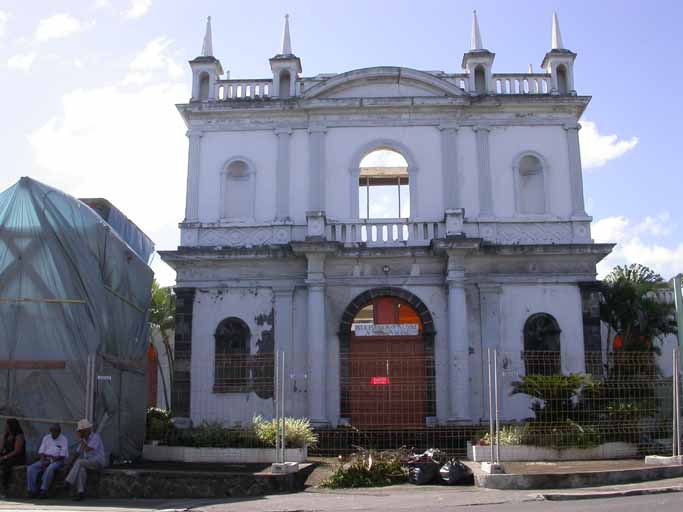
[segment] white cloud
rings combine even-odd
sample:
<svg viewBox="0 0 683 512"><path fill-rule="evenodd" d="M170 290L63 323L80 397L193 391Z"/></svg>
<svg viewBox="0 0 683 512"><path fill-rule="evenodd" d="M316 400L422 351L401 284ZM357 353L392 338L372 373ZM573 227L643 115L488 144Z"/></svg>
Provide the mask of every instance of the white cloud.
<svg viewBox="0 0 683 512"><path fill-rule="evenodd" d="M94 4L95 9L111 8L112 4L110 0L96 0Z"/></svg>
<svg viewBox="0 0 683 512"><path fill-rule="evenodd" d="M64 38L81 31L84 27L79 20L67 13L59 13L50 17L40 20L36 29L34 36L36 41L43 42L52 39Z"/></svg>
<svg viewBox="0 0 683 512"><path fill-rule="evenodd" d="M168 78L177 79L183 75L183 70L167 52L172 42L169 38L159 37L149 42L141 52L136 55L129 65L129 72L124 80L125 83L133 85L139 85L147 83L154 79L155 72L163 72Z"/></svg>
<svg viewBox="0 0 683 512"><path fill-rule="evenodd" d="M27 54L18 54L13 56L8 59L7 64L7 68L11 70L21 71L25 72L30 70L36 57L36 53L31 53Z"/></svg>
<svg viewBox="0 0 683 512"><path fill-rule="evenodd" d="M126 18L133 19L139 18L147 14L150 9L152 5L152 0L131 0L130 4L130 8L123 12L123 13Z"/></svg>
<svg viewBox="0 0 683 512"><path fill-rule="evenodd" d="M9 17L8 13L4 11L0 11L0 36L4 35Z"/></svg>
<svg viewBox="0 0 683 512"><path fill-rule="evenodd" d="M142 87L131 87L122 80L111 85L71 91L62 97L62 111L30 134L29 139L37 168L33 177L78 197L106 197L145 231L155 242L158 248L174 249L179 243L177 224L183 217L187 146L184 125L173 104L186 100L190 93L183 80L170 78L168 61L164 67L152 74L150 80ZM164 284L172 284L173 272L159 260L153 264ZM144 50L129 65L134 68L144 61ZM167 42L158 55L169 60L165 52L171 43Z"/></svg>
<svg viewBox="0 0 683 512"><path fill-rule="evenodd" d="M608 217L593 223L592 232L595 241L601 243L618 243L612 253L604 260L598 264L598 275L603 278L614 266L635 263L640 263L649 267L667 278L683 270L683 242L672 246L666 244L664 239L669 235L676 226L672 224L669 213L664 213L654 217L648 216L642 221L634 223L628 218L621 216ZM647 238L654 238L656 242L649 242Z"/></svg>
<svg viewBox="0 0 683 512"><path fill-rule="evenodd" d="M618 135L603 135L599 133L596 123L589 121L582 121L582 128L579 132L582 157L582 164L585 169L595 168L603 166L609 161L620 157L637 146L639 141L638 137L632 137L626 140L619 140Z"/></svg>

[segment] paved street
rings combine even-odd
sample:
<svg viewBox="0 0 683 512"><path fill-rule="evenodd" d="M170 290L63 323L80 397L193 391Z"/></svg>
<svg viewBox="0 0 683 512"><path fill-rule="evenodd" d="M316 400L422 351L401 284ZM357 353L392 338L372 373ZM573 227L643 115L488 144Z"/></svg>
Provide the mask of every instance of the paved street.
<svg viewBox="0 0 683 512"><path fill-rule="evenodd" d="M496 511L500 512L569 511L599 511L641 512L647 509L659 512L678 511L683 507L683 492L637 496L561 501L549 501L540 496L540 492L520 491L501 491L473 488L419 487L404 485L385 488L336 491L311 491L295 494L242 499L216 500L94 500L78 504L69 501L0 503L0 512L14 511L41 510L52 512L80 511L121 512L153 511L234 512L349 512L353 511L370 512L400 511L441 512L475 506L478 512ZM627 491L644 488L683 488L683 479L679 478L643 484L637 484L570 491L564 490L556 492L579 494L590 492ZM555 491L541 491L552 495Z"/></svg>

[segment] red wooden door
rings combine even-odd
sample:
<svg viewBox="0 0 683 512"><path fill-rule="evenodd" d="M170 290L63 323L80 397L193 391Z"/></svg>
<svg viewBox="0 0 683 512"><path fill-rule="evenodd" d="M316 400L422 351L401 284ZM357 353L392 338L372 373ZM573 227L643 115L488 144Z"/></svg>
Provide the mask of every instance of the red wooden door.
<svg viewBox="0 0 683 512"><path fill-rule="evenodd" d="M352 425L359 427L415 427L424 426L427 407L427 376L423 340L421 336L359 336L351 335L348 385Z"/></svg>

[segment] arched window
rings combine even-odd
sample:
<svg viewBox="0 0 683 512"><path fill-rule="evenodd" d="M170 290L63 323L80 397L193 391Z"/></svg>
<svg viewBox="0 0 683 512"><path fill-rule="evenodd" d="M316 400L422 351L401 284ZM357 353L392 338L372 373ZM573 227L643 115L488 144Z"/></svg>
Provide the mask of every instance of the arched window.
<svg viewBox="0 0 683 512"><path fill-rule="evenodd" d="M486 74L483 66L479 65L475 68L474 74L475 82L475 91L479 94L486 94L487 90L486 83Z"/></svg>
<svg viewBox="0 0 683 512"><path fill-rule="evenodd" d="M524 214L541 214L546 213L546 199L543 164L540 158L532 154L528 154L520 158L516 167L517 197L517 204L518 212Z"/></svg>
<svg viewBox="0 0 683 512"><path fill-rule="evenodd" d="M279 96L282 98L289 98L290 96L291 79L289 71L284 70L280 72L279 87Z"/></svg>
<svg viewBox="0 0 683 512"><path fill-rule="evenodd" d="M226 163L222 172L221 195L222 196L220 218L233 221L252 221L254 217L254 213L255 171L252 163L244 157L235 157Z"/></svg>
<svg viewBox="0 0 683 512"><path fill-rule="evenodd" d="M374 219L389 218L394 219L410 217L410 192L407 160L399 153L389 148L379 148L367 154L360 162L358 214L360 219Z"/></svg>
<svg viewBox="0 0 683 512"><path fill-rule="evenodd" d="M208 73L204 72L200 74L199 81L199 100L207 100L209 96L209 77Z"/></svg>
<svg viewBox="0 0 683 512"><path fill-rule="evenodd" d="M558 93L563 95L568 94L567 73L565 65L559 65L557 68L557 77Z"/></svg>
<svg viewBox="0 0 683 512"><path fill-rule="evenodd" d="M544 375L556 375L561 373L560 338L561 331L555 318L545 313L537 313L528 318L524 326L524 353L525 371L527 375L535 374Z"/></svg>
<svg viewBox="0 0 683 512"><path fill-rule="evenodd" d="M219 323L214 334L215 342L215 361L214 392L218 393L225 392L238 392L247 390L249 383L250 340L251 336L250 331L245 322L238 318L231 317L223 320Z"/></svg>

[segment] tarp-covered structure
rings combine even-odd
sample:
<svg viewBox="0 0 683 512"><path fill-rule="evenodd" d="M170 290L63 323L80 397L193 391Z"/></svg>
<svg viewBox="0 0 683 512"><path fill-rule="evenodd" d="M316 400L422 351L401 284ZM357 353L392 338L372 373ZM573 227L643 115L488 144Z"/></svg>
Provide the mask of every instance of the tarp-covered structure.
<svg viewBox="0 0 683 512"><path fill-rule="evenodd" d="M139 455L144 441L146 394L146 359L148 328L147 318L153 273L144 260L96 213L82 202L60 191L28 178L22 179L0 194L0 414L18 417L27 436L29 451L36 451L41 437L47 432L47 420L62 421L65 434L72 435L75 420L89 415L102 435L107 451L116 458L131 459Z"/></svg>

